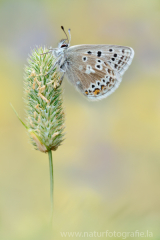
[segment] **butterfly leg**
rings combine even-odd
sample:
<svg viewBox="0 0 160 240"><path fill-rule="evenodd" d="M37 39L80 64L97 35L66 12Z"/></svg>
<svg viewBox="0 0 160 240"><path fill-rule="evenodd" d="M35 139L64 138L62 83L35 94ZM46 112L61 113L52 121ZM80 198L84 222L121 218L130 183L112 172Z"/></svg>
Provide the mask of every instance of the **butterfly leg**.
<svg viewBox="0 0 160 240"><path fill-rule="evenodd" d="M60 68L59 66L61 72L64 72L65 73L67 69L67 60L63 60L60 64Z"/></svg>
<svg viewBox="0 0 160 240"><path fill-rule="evenodd" d="M65 74L65 73L64 71L61 77L58 82L59 82L60 86L61 84L63 79Z"/></svg>

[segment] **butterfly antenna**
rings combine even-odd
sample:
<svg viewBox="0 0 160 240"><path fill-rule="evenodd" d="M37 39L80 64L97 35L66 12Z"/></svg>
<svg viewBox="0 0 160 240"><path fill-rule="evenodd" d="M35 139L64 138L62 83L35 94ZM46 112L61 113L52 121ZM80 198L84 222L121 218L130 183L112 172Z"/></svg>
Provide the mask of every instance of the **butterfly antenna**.
<svg viewBox="0 0 160 240"><path fill-rule="evenodd" d="M70 46L71 38L71 29L68 29L69 37L69 44Z"/></svg>
<svg viewBox="0 0 160 240"><path fill-rule="evenodd" d="M61 26L61 28L65 34L67 38L66 40L69 42L68 37L65 31L63 26Z"/></svg>

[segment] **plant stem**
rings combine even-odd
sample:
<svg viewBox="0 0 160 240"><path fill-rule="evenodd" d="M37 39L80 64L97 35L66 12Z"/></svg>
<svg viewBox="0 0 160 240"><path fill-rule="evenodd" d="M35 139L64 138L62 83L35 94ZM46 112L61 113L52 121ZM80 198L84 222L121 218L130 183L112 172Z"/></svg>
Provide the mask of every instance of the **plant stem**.
<svg viewBox="0 0 160 240"><path fill-rule="evenodd" d="M51 207L51 222L53 218L53 190L54 186L53 175L53 165L52 156L52 152L50 149L48 152L49 159L49 163L50 177L50 193Z"/></svg>

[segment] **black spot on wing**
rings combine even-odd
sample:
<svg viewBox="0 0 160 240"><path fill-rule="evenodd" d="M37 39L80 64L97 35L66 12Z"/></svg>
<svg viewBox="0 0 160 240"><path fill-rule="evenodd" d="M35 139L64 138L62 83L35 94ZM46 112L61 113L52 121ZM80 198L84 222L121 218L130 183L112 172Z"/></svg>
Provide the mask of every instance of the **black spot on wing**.
<svg viewBox="0 0 160 240"><path fill-rule="evenodd" d="M93 53L90 51L86 52L91 55Z"/></svg>
<svg viewBox="0 0 160 240"><path fill-rule="evenodd" d="M97 54L98 57L101 57L102 53L101 51L98 51Z"/></svg>

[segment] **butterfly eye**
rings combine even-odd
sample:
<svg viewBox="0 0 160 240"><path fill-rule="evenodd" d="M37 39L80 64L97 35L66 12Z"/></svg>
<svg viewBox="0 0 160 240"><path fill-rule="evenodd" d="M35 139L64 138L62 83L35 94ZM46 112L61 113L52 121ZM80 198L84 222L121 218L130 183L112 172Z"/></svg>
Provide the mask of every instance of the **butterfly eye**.
<svg viewBox="0 0 160 240"><path fill-rule="evenodd" d="M66 47L68 47L68 44L65 44L61 45L61 48Z"/></svg>

